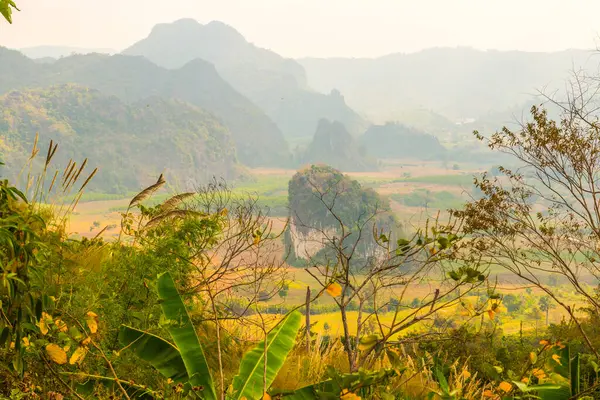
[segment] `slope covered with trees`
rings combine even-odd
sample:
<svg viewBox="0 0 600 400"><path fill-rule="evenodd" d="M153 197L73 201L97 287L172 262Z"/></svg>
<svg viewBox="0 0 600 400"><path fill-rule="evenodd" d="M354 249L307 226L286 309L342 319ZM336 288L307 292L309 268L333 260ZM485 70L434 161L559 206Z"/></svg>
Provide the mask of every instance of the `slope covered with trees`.
<svg viewBox="0 0 600 400"><path fill-rule="evenodd" d="M276 125L256 106L249 100L240 94L222 79L211 64L200 60L194 60L178 70L169 70L159 67L143 58L119 55L112 56L97 54L79 55L63 58L51 64L38 64L17 52L0 48L0 94L15 89L73 83L96 89L108 95L114 95L127 102L132 103L151 96L157 96L167 99L179 99L209 111L219 118L231 132L240 161L248 165L284 165L289 162L289 154L286 142Z"/></svg>
<svg viewBox="0 0 600 400"><path fill-rule="evenodd" d="M124 103L114 96L107 96L96 90L71 84L31 90L13 91L0 97L0 157L7 165L8 171L2 171L13 177L25 165L38 133L39 139L38 146L45 148L52 139L61 149L54 162L65 167L70 159L87 158L90 165L98 166L99 170L90 187L107 193L123 193L145 186L162 173L174 184L184 187L194 186L209 180L214 176L233 180L243 171L236 158L235 149L230 132L211 114L201 109L183 102L152 97L130 105Z"/></svg>
<svg viewBox="0 0 600 400"><path fill-rule="evenodd" d="M155 26L149 36L128 48L122 53L129 55L142 55L157 64L169 68L179 68L195 59L202 59L213 63L225 80L263 109L277 124L285 135L291 137L309 137L319 119L324 118L341 121L353 135L362 133L366 127L362 118L345 104L343 97L336 90L327 95L312 91L307 85L304 68L294 60L286 59L271 51L260 48L246 41L244 37L232 27L217 21L204 25L190 19L183 19L170 24L162 24Z"/></svg>

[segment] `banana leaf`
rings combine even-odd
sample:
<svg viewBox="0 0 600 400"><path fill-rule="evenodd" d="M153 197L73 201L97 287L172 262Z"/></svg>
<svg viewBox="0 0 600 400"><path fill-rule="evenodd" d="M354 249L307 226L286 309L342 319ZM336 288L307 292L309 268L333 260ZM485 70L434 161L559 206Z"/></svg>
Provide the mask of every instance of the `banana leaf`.
<svg viewBox="0 0 600 400"><path fill-rule="evenodd" d="M266 377L264 377L265 355L265 341L261 342L254 348L245 354L241 362L239 372L233 381L233 399L238 400L242 398L253 399L258 399L262 398L264 389L263 385L265 380L267 388L271 385L277 374L281 368L288 354L292 349L295 343L296 336L300 327L302 317L300 313L296 311L290 314L267 335L267 339L266 352L267 356L266 365Z"/></svg>
<svg viewBox="0 0 600 400"><path fill-rule="evenodd" d="M194 327L190 319L184 304L176 288L173 280L168 272L159 275L157 285L158 293L164 315L169 321L167 328L173 340L179 351L189 377L189 383L193 386L202 388L201 396L208 400L216 400L217 398L213 382L203 349L200 344Z"/></svg>
<svg viewBox="0 0 600 400"><path fill-rule="evenodd" d="M171 379L176 383L187 382L189 379L184 362L177 348L165 340L159 337L137 329L122 325L119 334L119 340L122 345L134 351L137 356L143 360L149 363L164 376Z"/></svg>

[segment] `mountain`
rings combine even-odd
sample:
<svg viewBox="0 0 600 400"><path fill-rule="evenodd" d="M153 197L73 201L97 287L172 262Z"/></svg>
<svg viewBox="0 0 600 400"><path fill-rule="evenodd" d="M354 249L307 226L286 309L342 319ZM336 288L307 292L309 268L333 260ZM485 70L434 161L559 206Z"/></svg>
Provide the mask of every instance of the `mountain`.
<svg viewBox="0 0 600 400"><path fill-rule="evenodd" d="M22 53L28 57L34 59L38 59L51 58L56 59L76 54L88 54L92 53L113 54L118 52L113 49L105 48L87 48L63 46L45 46L37 46L17 49Z"/></svg>
<svg viewBox="0 0 600 400"><path fill-rule="evenodd" d="M201 60L194 60L176 70L163 69L142 57L118 55L111 56L98 54L78 55L62 58L51 64L39 64L17 52L0 48L0 94L13 89L32 87L42 87L59 84L74 83L97 89L106 94L114 95L127 102L134 102L150 96L179 99L197 106L217 116L231 132L237 148L237 154L240 161L250 166L281 166L289 163L290 155L286 142L277 126L265 115L263 111L234 89L220 77L213 65Z"/></svg>
<svg viewBox="0 0 600 400"><path fill-rule="evenodd" d="M597 60L591 59L592 51L574 50L551 53L541 53L510 51L480 51L468 48L434 48L411 54L393 54L375 59L345 58L319 59L309 58L298 60L307 72L308 84L325 94L335 87L343 92L350 106L376 121L398 120L396 110L419 108L431 109L454 121L467 118L477 118L490 112L498 112L527 102L541 89L564 88L564 83L573 67L577 68L581 66L597 67Z"/></svg>
<svg viewBox="0 0 600 400"><path fill-rule="evenodd" d="M303 164L326 164L340 170L348 172L359 171L372 171L377 170L377 166L376 161L370 159L365 156L364 150L360 148L353 136L348 132L343 124L337 121L331 121L324 119L320 120L312 141L304 153Z"/></svg>
<svg viewBox="0 0 600 400"><path fill-rule="evenodd" d="M342 96L336 91L327 96L312 90L307 86L304 68L294 60L286 59L271 51L260 48L250 43L237 31L224 23L214 21L205 25L189 19L184 19L168 24L160 24L154 27L149 36L123 51L127 55L142 55L158 65L168 68L179 68L194 59L202 59L214 64L221 76L235 88L264 110L277 124L287 137L309 137L322 117L343 122L352 134L362 133L367 126L363 119L355 112L347 106Z"/></svg>
<svg viewBox="0 0 600 400"><path fill-rule="evenodd" d="M375 125L369 128L360 138L360 143L366 150L368 154L380 158L412 158L429 160L438 158L446 153L446 149L442 146L436 137L397 123L388 123L384 125Z"/></svg>
<svg viewBox="0 0 600 400"><path fill-rule="evenodd" d="M0 158L8 165L8 174L14 176L25 163L33 146L35 135L39 133L39 146L44 153L51 139L60 146L52 165L64 167L70 158L80 162L87 157L89 165L100 169L91 183L91 189L111 193L121 193L139 189L155 181L160 173L164 173L169 183L190 187L209 180L214 176L235 179L243 171L236 158L234 145L229 131L214 116L199 108L176 100L165 100L154 96L129 106L117 98L86 87L70 84L38 89L12 91L0 97Z"/></svg>

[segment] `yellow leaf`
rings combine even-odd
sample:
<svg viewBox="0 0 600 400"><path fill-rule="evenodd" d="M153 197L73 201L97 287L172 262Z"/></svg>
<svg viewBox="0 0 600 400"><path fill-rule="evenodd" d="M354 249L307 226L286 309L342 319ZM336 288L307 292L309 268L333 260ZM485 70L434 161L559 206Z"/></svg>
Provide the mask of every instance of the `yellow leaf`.
<svg viewBox="0 0 600 400"><path fill-rule="evenodd" d="M67 332L68 330L68 328L65 322L60 319L57 318L54 322L55 325L60 332Z"/></svg>
<svg viewBox="0 0 600 400"><path fill-rule="evenodd" d="M556 344L556 346L560 348L561 349L563 349L567 346L563 345L559 340Z"/></svg>
<svg viewBox="0 0 600 400"><path fill-rule="evenodd" d="M343 389L340 395L340 399L343 400L361 400L361 397L360 397L355 394L351 392L346 389Z"/></svg>
<svg viewBox="0 0 600 400"><path fill-rule="evenodd" d="M49 329L48 328L44 319L41 319L37 324L39 328L42 335L46 335L47 334Z"/></svg>
<svg viewBox="0 0 600 400"><path fill-rule="evenodd" d="M461 374L464 380L465 378L465 380L471 377L471 373L469 371L465 370L463 370Z"/></svg>
<svg viewBox="0 0 600 400"><path fill-rule="evenodd" d="M537 377L538 379L542 379L542 378L546 377L546 376L545 372L542 369L536 368L535 367L532 371L533 375Z"/></svg>
<svg viewBox="0 0 600 400"><path fill-rule="evenodd" d="M65 351L59 346L51 343L46 346L46 351L51 360L60 365L67 363L67 355Z"/></svg>
<svg viewBox="0 0 600 400"><path fill-rule="evenodd" d="M225 208L221 210L220 215L223 216L227 216L228 214L228 210L229 209Z"/></svg>
<svg viewBox="0 0 600 400"><path fill-rule="evenodd" d="M78 347L71 356L69 362L69 364L73 365L82 361L85 356L87 352L87 349L83 347Z"/></svg>
<svg viewBox="0 0 600 400"><path fill-rule="evenodd" d="M489 398L494 397L494 393L491 390L487 389L486 389L483 394L483 396Z"/></svg>
<svg viewBox="0 0 600 400"><path fill-rule="evenodd" d="M558 354L554 354L553 356L552 354L552 359L560 365L562 366L561 358Z"/></svg>
<svg viewBox="0 0 600 400"><path fill-rule="evenodd" d="M506 393L509 393L512 389L512 385L509 383L505 381L504 381L499 384L499 389Z"/></svg>
<svg viewBox="0 0 600 400"><path fill-rule="evenodd" d="M46 335L49 331L48 324L50 324L53 322L51 316L45 312L42 312L42 315L37 325L40 329L40 331L42 335Z"/></svg>
<svg viewBox="0 0 600 400"><path fill-rule="evenodd" d="M492 310L488 310L487 312L490 320L493 320L495 315L494 311Z"/></svg>
<svg viewBox="0 0 600 400"><path fill-rule="evenodd" d="M341 295L342 293L342 288L338 283L334 282L333 282L327 286L326 289L327 293L333 297L337 297Z"/></svg>
<svg viewBox="0 0 600 400"><path fill-rule="evenodd" d="M89 329L92 334L96 333L98 328L97 318L97 314L94 313L90 311L86 314L86 323Z"/></svg>
<svg viewBox="0 0 600 400"><path fill-rule="evenodd" d="M87 337L83 340L81 341L81 345L86 346L84 345L88 345L91 341L91 339L89 336Z"/></svg>
<svg viewBox="0 0 600 400"><path fill-rule="evenodd" d="M532 364L535 364L537 361L537 356L534 352L530 352L529 357Z"/></svg>

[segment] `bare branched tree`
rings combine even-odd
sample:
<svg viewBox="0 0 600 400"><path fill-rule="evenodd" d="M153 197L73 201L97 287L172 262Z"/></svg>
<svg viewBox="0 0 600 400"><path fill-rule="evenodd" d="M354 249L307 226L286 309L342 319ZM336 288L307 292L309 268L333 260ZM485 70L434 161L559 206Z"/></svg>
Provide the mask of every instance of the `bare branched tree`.
<svg viewBox="0 0 600 400"><path fill-rule="evenodd" d="M385 349L386 345L399 338L400 334L417 324L432 320L440 310L458 305L461 298L484 282L485 276L473 268L469 269L469 278L465 267L454 273L455 279L445 279L446 273L442 264L443 260L452 258L453 249L459 238L453 233L457 228L450 223L443 225L436 220L415 232L410 239L401 239L387 203L373 192L367 192L356 183L333 169L314 167L297 175L290 184L290 197L297 193L300 199L291 199L290 237L296 256L305 259L309 265L306 269L319 285L334 295L334 300L341 317L345 350L351 372L355 371L371 357ZM418 285L431 289L417 304L408 304L407 293ZM355 330L351 328L351 318L355 319Z"/></svg>
<svg viewBox="0 0 600 400"><path fill-rule="evenodd" d="M520 130L514 131L505 128L487 138L477 132L476 136L491 148L513 156L517 167L512 169L500 168L504 176L493 178L484 176L475 183L483 193L483 198L470 202L463 211L454 211L454 216L464 220L464 233L470 237L461 244L472 259L478 258L503 266L521 281L539 288L567 313L580 332L591 351L600 358L582 323L583 316L574 305L566 302L552 282L568 283L575 293L598 313L600 301L594 289L600 275L600 145L599 104L600 78L577 70L562 96L556 93L546 95L545 108L560 111L560 118L556 121L549 118L546 109L534 106L531 110L532 121L521 124Z"/></svg>

